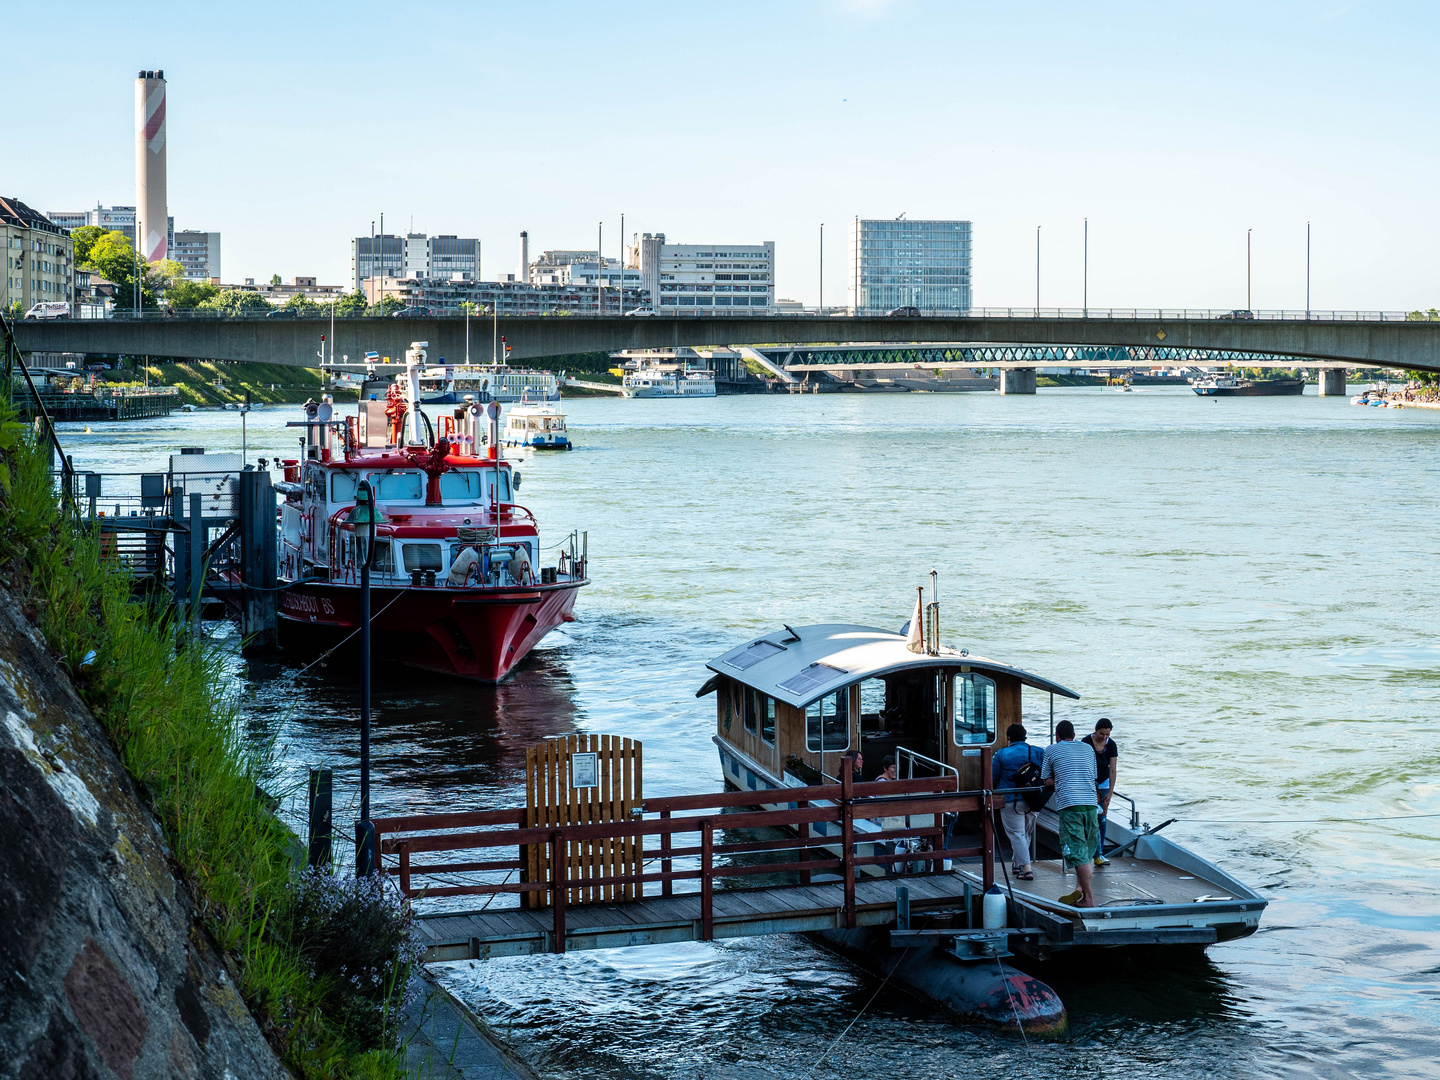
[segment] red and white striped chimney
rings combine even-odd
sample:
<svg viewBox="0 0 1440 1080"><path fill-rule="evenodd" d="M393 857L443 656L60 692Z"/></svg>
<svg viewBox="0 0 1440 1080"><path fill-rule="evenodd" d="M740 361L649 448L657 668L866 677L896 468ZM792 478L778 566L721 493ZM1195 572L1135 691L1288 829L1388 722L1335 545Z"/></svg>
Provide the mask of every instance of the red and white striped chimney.
<svg viewBox="0 0 1440 1080"><path fill-rule="evenodd" d="M168 257L168 221L166 175L166 84L162 71L140 71L136 81L136 239L143 257L151 263Z"/></svg>

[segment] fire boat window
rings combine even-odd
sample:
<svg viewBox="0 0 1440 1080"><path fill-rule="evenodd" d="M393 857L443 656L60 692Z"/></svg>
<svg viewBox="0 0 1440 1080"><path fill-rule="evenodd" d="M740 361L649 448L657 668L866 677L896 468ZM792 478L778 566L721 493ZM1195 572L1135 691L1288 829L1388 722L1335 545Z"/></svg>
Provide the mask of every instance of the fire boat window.
<svg viewBox="0 0 1440 1080"><path fill-rule="evenodd" d="M813 702L806 707L806 749L811 752L828 752L848 749L850 738L848 707L848 689L843 689Z"/></svg>
<svg viewBox="0 0 1440 1080"><path fill-rule="evenodd" d="M442 567L441 546L437 543L411 543L403 544L403 560L406 573L412 573L416 570L432 570L438 572Z"/></svg>
<svg viewBox="0 0 1440 1080"><path fill-rule="evenodd" d="M331 474L331 486L330 501L336 503L348 503L355 502L359 478L355 472L337 471Z"/></svg>
<svg viewBox="0 0 1440 1080"><path fill-rule="evenodd" d="M374 555L371 566L372 573L377 574L391 575L394 571L394 566L390 539L377 539L375 542Z"/></svg>
<svg viewBox="0 0 1440 1080"><path fill-rule="evenodd" d="M419 501L423 496L424 490L423 475L418 472L397 472L386 474L372 475L371 481L376 487L376 496L378 500L393 501Z"/></svg>
<svg viewBox="0 0 1440 1080"><path fill-rule="evenodd" d="M976 744L988 744L995 739L997 728L995 683L989 678L973 673L963 673L955 675L954 686L954 740L957 745Z"/></svg>
<svg viewBox="0 0 1440 1080"><path fill-rule="evenodd" d="M508 472L500 471L499 502L507 503L512 501L510 476ZM494 471L480 470L483 480L485 501L490 501L494 492Z"/></svg>
<svg viewBox="0 0 1440 1080"><path fill-rule="evenodd" d="M473 471L453 471L442 474L440 482L442 500L472 501L479 500L482 488L479 472Z"/></svg>

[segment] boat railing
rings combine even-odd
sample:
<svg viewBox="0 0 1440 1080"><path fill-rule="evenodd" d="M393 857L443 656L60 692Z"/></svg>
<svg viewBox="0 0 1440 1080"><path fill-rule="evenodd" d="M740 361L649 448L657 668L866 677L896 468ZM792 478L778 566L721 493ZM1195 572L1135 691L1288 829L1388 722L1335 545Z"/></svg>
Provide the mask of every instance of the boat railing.
<svg viewBox="0 0 1440 1080"><path fill-rule="evenodd" d="M907 779L915 779L915 766L920 763L934 768L940 777L952 777L955 791L960 790L960 777L958 769L953 766L898 744L894 749L897 767L904 761L904 768L897 768L897 776Z"/></svg>
<svg viewBox="0 0 1440 1080"><path fill-rule="evenodd" d="M756 793L750 790L645 799L630 820L571 824L533 824L535 809L515 808L383 819L373 822L382 873L398 878L401 894L412 899L519 894L532 896L525 906L551 908L554 952L565 952L566 908L574 904L635 902L677 895L676 883L695 884L682 892L700 895L702 940L712 940L715 888L732 891L725 879L762 875L793 874L807 887L815 873L836 875L842 882L844 926L857 927L856 880L862 868L904 865L941 873L949 860L979 859L984 889L994 882L994 813L1002 801L990 790L950 791L947 777L856 784L847 758L840 783L784 789L787 806L755 810ZM978 819L979 843L956 847L944 819L962 813ZM857 819L882 817L883 828L857 836ZM498 851L499 855L435 858L438 853ZM889 844L905 841L903 859Z"/></svg>
<svg viewBox="0 0 1440 1080"><path fill-rule="evenodd" d="M1119 799L1129 804L1130 814L1129 814L1130 819L1129 826L1132 830L1140 828L1140 819L1137 805L1134 799L1116 790L1112 791L1112 799Z"/></svg>

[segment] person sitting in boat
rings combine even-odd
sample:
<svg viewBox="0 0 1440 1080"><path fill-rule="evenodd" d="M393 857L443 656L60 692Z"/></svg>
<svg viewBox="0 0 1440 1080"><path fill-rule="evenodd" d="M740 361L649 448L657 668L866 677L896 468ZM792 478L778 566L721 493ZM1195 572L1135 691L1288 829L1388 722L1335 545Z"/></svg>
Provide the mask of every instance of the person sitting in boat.
<svg viewBox="0 0 1440 1080"><path fill-rule="evenodd" d="M1093 855L1098 839L1098 803L1096 789L1096 759L1093 749L1085 743L1076 741L1074 725L1066 719L1055 726L1056 741L1044 751L1041 770L1042 779L1054 781L1055 803L1059 812L1059 838L1064 869L1074 869L1079 888L1058 898L1061 903L1081 907L1096 906L1092 889Z"/></svg>
<svg viewBox="0 0 1440 1080"><path fill-rule="evenodd" d="M882 772L874 779L877 781L893 781L897 779L897 763L895 755L886 755L882 760Z"/></svg>
<svg viewBox="0 0 1440 1080"><path fill-rule="evenodd" d="M852 766L852 777L854 782L862 782L863 778L863 753L858 750L847 752L841 760L850 759Z"/></svg>
<svg viewBox="0 0 1440 1080"><path fill-rule="evenodd" d="M1038 773L1043 757L1042 751L1026 742L1027 733L1023 725L1016 723L1006 728L1008 745L995 753L992 759L994 789L998 791L1029 786L1025 781ZM1018 880L1034 880L1031 864L1037 814L1023 793L1007 794L1001 812L1002 828L1012 848L1012 870ZM1022 777L1022 770L1029 775Z"/></svg>

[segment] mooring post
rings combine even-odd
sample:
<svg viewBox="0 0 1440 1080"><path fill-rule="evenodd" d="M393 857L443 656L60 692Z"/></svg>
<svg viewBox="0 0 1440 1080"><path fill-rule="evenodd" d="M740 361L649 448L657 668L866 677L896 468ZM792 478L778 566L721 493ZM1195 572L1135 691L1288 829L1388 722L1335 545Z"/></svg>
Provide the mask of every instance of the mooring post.
<svg viewBox="0 0 1440 1080"><path fill-rule="evenodd" d="M276 632L277 575L276 530L276 499L269 472L261 470L240 473L239 510L242 591L241 602L241 632L246 651L266 651L274 649Z"/></svg>
<svg viewBox="0 0 1440 1080"><path fill-rule="evenodd" d="M907 885L896 885L896 930L910 930L910 900Z"/></svg>
<svg viewBox="0 0 1440 1080"><path fill-rule="evenodd" d="M189 495L189 525L190 533L188 554L189 572L188 586L190 607L187 613L192 632L198 628L201 610L201 592L203 584L203 572L202 559L206 543L206 531L203 521L203 496L197 492Z"/></svg>
<svg viewBox="0 0 1440 1080"><path fill-rule="evenodd" d="M856 924L853 795L853 758L847 755L842 758L841 769L842 843L842 856L845 920L847 928L854 929Z"/></svg>
<svg viewBox="0 0 1440 1080"><path fill-rule="evenodd" d="M799 851L799 862L808 863L810 856L810 850L808 843L810 836L809 822L800 822L798 826L798 835L802 845ZM803 868L799 873L799 881L802 886L807 886L811 884L811 871ZM807 801L797 802L797 809L808 809L811 804Z"/></svg>
<svg viewBox="0 0 1440 1080"><path fill-rule="evenodd" d="M332 770L327 768L309 770L308 829L308 866L313 867L329 867L331 860L332 820Z"/></svg>

